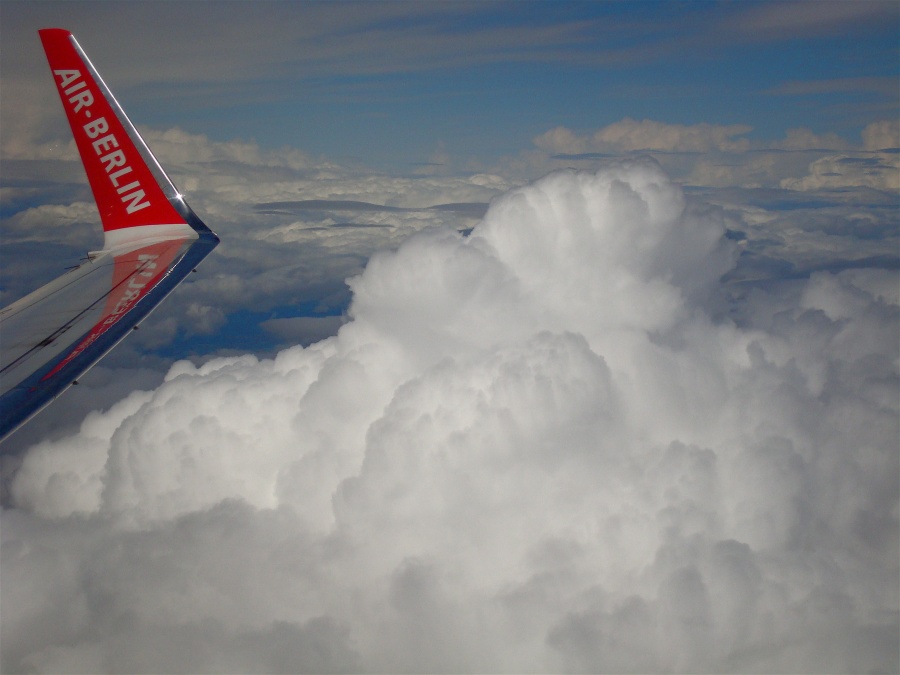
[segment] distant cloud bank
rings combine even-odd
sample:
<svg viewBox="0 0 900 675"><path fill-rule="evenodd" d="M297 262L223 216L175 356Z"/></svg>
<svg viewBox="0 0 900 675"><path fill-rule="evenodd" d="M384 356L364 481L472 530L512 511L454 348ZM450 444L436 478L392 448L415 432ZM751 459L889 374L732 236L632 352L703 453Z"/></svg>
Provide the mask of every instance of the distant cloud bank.
<svg viewBox="0 0 900 675"><path fill-rule="evenodd" d="M652 154L675 174L691 184L713 186L780 187L802 191L848 187L868 187L884 190L900 189L900 159L894 150L900 146L900 123L894 120L885 120L868 124L861 133L861 145L855 146L833 133L818 135L805 128L789 129L782 140L767 143L741 138L752 131L752 127L744 125L719 126L704 123L693 125L677 125L648 120L625 119L591 133L579 134L565 127L556 127L535 138L534 145L555 160L595 160L627 154Z"/></svg>

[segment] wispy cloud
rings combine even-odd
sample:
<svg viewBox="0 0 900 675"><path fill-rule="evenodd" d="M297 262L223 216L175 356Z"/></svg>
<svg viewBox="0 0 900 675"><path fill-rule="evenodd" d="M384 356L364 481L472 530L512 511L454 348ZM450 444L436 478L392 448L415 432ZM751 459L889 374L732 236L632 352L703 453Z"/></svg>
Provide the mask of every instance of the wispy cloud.
<svg viewBox="0 0 900 675"><path fill-rule="evenodd" d="M896 99L900 93L900 83L896 78L880 77L861 77L859 78L845 78L825 80L797 81L786 82L766 92L770 94L796 96L811 95L826 95L844 93L873 93Z"/></svg>
<svg viewBox="0 0 900 675"><path fill-rule="evenodd" d="M896 3L889 1L866 0L859 2L845 2L841 0L821 0L816 2L802 1L740 4L734 14L723 21L722 26L732 33L743 35L746 40L761 41L813 38L856 31L878 26L884 22L897 22L898 12Z"/></svg>

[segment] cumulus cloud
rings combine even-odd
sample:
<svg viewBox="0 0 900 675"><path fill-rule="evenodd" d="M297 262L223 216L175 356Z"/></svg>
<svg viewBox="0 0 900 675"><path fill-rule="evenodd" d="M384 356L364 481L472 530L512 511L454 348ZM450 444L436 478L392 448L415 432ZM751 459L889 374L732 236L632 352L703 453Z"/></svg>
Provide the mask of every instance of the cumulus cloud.
<svg viewBox="0 0 900 675"><path fill-rule="evenodd" d="M781 186L792 190L807 191L863 187L894 193L900 188L900 162L896 149L900 144L900 123L895 120L885 120L869 124L861 132L862 146L854 149L845 143L830 142L827 138L822 138L821 146L843 151L820 157L811 162L805 175L785 177L780 182ZM801 130L788 131L784 147L791 148L798 142L809 147L810 141L816 142L816 138Z"/></svg>
<svg viewBox="0 0 900 675"><path fill-rule="evenodd" d="M546 152L572 154L595 152L623 152L652 150L686 152L703 152L713 150L747 150L750 142L745 139L736 138L752 131L752 127L744 125L716 125L705 123L690 125L669 124L652 120L625 119L602 128L590 135L579 135L564 127L554 128L534 139L535 145Z"/></svg>
<svg viewBox="0 0 900 675"><path fill-rule="evenodd" d="M867 125L862 132L862 136L864 148L868 150L879 150L900 147L900 121L896 120L883 120Z"/></svg>
<svg viewBox="0 0 900 675"><path fill-rule="evenodd" d="M333 337L262 360L250 355L173 365L161 387L133 393L107 411L88 415L77 435L33 446L11 485L13 505L2 514L3 670L74 671L692 671L862 672L898 669L897 271L858 269L776 284L750 285L726 319L722 275L734 267L738 250L722 210L691 201L652 161L635 161L592 172L560 172L497 198L468 238L445 226L411 236L395 251L376 254L352 284L350 318Z"/></svg>
<svg viewBox="0 0 900 675"><path fill-rule="evenodd" d="M900 188L900 156L893 152L873 152L865 156L841 154L828 156L817 159L809 165L807 175L801 178L786 178L781 181L781 186L789 189L802 191L854 187L865 187L888 191L895 191Z"/></svg>
<svg viewBox="0 0 900 675"><path fill-rule="evenodd" d="M806 128L795 128L786 130L784 139L774 144L773 149L781 149L793 151L831 149L850 149L850 143L833 133L819 135Z"/></svg>
<svg viewBox="0 0 900 675"><path fill-rule="evenodd" d="M900 170L894 150L900 142L900 126L894 119L870 123L861 132L861 143L854 144L832 132L816 133L807 128L786 129L783 139L762 140L742 138L753 129L745 125L719 125L709 124L679 125L650 120L638 121L626 118L592 132L580 134L565 127L555 127L532 139L538 152L526 153L507 163L505 168L519 175L533 176L548 169L578 163L583 167L599 165L613 157L648 154L658 160L672 176L692 185L722 187L777 187L805 191L864 187L894 192L900 184Z"/></svg>

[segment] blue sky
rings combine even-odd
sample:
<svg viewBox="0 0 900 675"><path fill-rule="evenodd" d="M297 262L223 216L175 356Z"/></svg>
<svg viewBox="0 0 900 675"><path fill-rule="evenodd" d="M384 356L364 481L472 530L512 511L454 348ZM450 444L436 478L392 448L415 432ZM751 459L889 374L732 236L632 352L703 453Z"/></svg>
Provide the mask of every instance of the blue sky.
<svg viewBox="0 0 900 675"><path fill-rule="evenodd" d="M286 143L328 155L346 156L402 169L405 162L424 161L438 140L446 144L454 156L484 160L516 151L541 132L559 124L579 129L598 128L627 116L685 124L701 120L717 124L749 124L760 138L778 138L788 128L806 126L821 134L830 130L853 139L874 114L889 115L897 113L897 32L890 8L863 2L856 13L816 20L817 13L828 14L828 6L803 8L806 20L789 32L777 30L782 6L648 3L539 3L473 5L470 15L447 17L439 13L360 26L347 36L323 36L324 40L364 44L360 60L379 59L382 44L366 45L374 30L398 31L412 45L370 73L355 73L346 61L336 65L336 75L281 79L282 89L271 106L224 108L216 113L221 137L247 135L269 146ZM419 35L426 43L433 34L442 47L419 63ZM748 14L759 14L760 26L743 27Z"/></svg>
<svg viewBox="0 0 900 675"><path fill-rule="evenodd" d="M284 145L401 172L428 159L441 142L457 162L490 162L528 147L532 138L560 124L576 130L595 129L628 117L680 124L750 125L752 138L776 140L789 128L806 127L819 134L833 132L853 142L869 121L897 116L897 5L865 1L849 3L658 3L654 2L370 3L189 3L133 3L111 15L106 3L3 3L4 78L38 76L40 61L32 31L49 24L64 24L76 33L104 68L135 116L151 126L177 126L218 139L250 138L269 148ZM125 48L135 55L136 65L118 64Z"/></svg>

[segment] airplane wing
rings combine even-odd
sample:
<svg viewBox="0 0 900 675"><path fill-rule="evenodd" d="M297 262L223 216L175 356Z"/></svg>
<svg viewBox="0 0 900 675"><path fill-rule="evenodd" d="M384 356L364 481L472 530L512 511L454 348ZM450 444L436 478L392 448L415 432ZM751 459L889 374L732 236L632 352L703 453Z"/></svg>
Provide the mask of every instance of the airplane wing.
<svg viewBox="0 0 900 675"><path fill-rule="evenodd" d="M217 236L199 220L175 188L70 31L45 28L39 34L99 210L104 233L103 250L89 253L86 262L0 311L0 441L55 399L142 321L157 304L205 258L220 241Z"/></svg>

